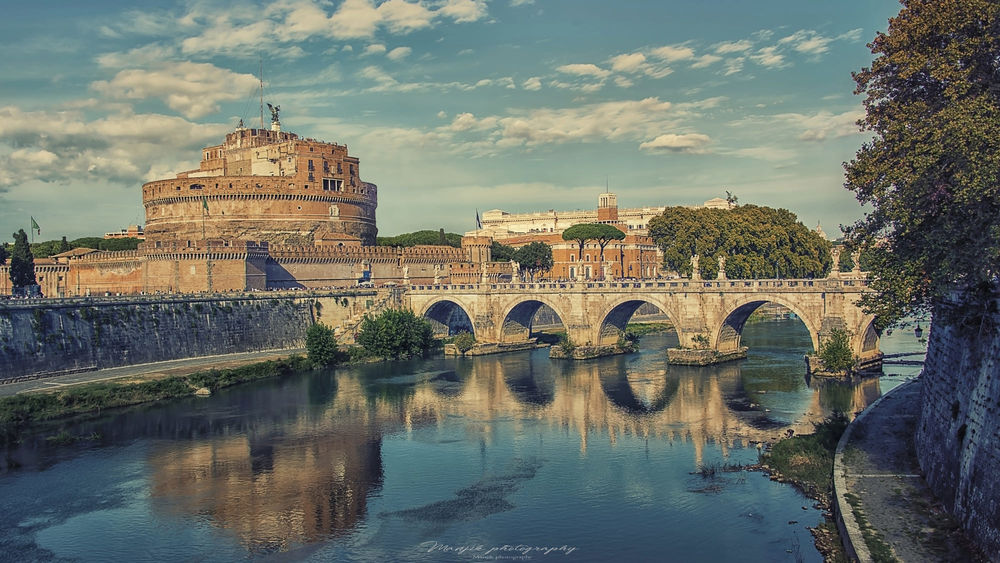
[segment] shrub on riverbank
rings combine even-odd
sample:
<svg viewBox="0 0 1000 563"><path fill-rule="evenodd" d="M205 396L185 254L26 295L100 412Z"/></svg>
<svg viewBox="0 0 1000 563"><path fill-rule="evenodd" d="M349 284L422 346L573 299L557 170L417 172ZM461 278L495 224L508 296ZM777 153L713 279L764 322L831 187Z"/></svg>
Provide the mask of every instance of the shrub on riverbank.
<svg viewBox="0 0 1000 563"><path fill-rule="evenodd" d="M304 357L294 355L285 359L262 362L230 369L214 369L183 376L170 377L136 383L100 382L69 387L54 393L24 393L0 399L0 444L16 441L19 434L31 424L76 416L95 415L106 409L136 405L149 402L192 395L195 390L203 387L214 390L232 385L271 377L287 375L313 367L312 362Z"/></svg>
<svg viewBox="0 0 1000 563"><path fill-rule="evenodd" d="M430 323L424 319L415 315L412 311L397 309L387 309L375 317L366 316L362 322L356 340L371 356L387 359L402 359L423 356L436 345Z"/></svg>

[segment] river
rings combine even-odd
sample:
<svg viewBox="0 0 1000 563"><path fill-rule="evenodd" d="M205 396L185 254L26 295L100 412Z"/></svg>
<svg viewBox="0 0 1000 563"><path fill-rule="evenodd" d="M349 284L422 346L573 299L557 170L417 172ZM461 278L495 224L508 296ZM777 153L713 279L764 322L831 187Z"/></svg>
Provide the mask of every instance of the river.
<svg viewBox="0 0 1000 563"><path fill-rule="evenodd" d="M920 368L887 365L888 377L846 383L806 381L802 356L810 347L808 334L797 319L748 323L743 337L751 352L746 360L705 368L666 366L667 334L645 335L638 354L581 362L552 361L544 350L474 358L440 358L314 372L222 390L211 397L185 399L116 412L73 429L96 439L57 448L38 435L5 452L0 481L0 559L22 561L500 561L822 561L807 528L822 521L821 512L793 488L751 471L723 471L726 465L756 463L758 441L773 441L790 431L805 432L835 409L854 413ZM907 351L921 347L910 330L883 338L883 351Z"/></svg>

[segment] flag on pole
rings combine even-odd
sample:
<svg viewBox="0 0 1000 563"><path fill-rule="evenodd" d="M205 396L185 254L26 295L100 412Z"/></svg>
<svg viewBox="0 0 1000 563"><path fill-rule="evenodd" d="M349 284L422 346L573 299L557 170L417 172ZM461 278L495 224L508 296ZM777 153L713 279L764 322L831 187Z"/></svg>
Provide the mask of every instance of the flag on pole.
<svg viewBox="0 0 1000 563"><path fill-rule="evenodd" d="M203 196L202 205L203 203L203 209L206 213L208 211L208 207L207 198L206 196Z"/></svg>
<svg viewBox="0 0 1000 563"><path fill-rule="evenodd" d="M36 230L38 235L40 235L40 228L36 221L32 217L30 218L31 222L31 229Z"/></svg>
<svg viewBox="0 0 1000 563"><path fill-rule="evenodd" d="M481 223L479 214L477 208L476 213L476 219L477 229L482 229L482 225Z"/></svg>

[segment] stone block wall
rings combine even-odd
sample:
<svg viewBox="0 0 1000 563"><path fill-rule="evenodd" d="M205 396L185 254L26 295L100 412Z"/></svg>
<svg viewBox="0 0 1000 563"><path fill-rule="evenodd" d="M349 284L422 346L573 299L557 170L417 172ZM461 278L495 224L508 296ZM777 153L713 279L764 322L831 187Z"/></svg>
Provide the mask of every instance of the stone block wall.
<svg viewBox="0 0 1000 563"><path fill-rule="evenodd" d="M960 326L935 319L931 331L922 382L922 408L915 441L919 462L929 485L986 553L1000 554L1000 453L1000 315L994 314L986 322Z"/></svg>
<svg viewBox="0 0 1000 563"><path fill-rule="evenodd" d="M335 328L344 325L363 314L376 299L375 291L363 292L326 292L292 295L246 293L233 295L62 300L52 301L0 301L0 379L6 380L194 357L273 349L304 347L305 330L316 320Z"/></svg>

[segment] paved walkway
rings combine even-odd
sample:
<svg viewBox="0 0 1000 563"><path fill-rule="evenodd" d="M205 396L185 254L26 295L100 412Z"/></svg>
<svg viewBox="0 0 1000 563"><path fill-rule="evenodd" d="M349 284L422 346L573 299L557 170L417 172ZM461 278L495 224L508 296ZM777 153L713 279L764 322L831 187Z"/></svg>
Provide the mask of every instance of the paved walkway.
<svg viewBox="0 0 1000 563"><path fill-rule="evenodd" d="M170 376L185 375L210 368L230 368L263 361L287 357L293 354L305 354L305 349L285 349L221 355L183 359L90 371L0 385L0 396L8 396L23 392L50 390L72 385L123 378L136 378L151 379Z"/></svg>
<svg viewBox="0 0 1000 563"><path fill-rule="evenodd" d="M862 413L849 427L838 447L834 470L836 501L847 531L844 544L852 544L860 561L885 561L888 554L903 562L948 562L985 560L972 554L957 524L935 500L921 475L914 448L914 438L919 411L921 381L917 379L906 383L888 393ZM863 537L862 528L881 537L884 547L869 550Z"/></svg>

